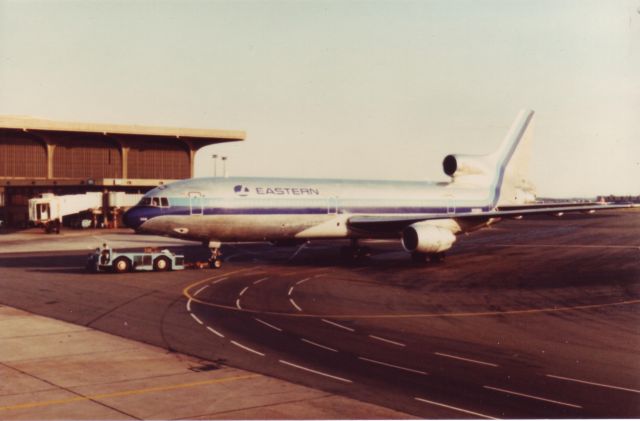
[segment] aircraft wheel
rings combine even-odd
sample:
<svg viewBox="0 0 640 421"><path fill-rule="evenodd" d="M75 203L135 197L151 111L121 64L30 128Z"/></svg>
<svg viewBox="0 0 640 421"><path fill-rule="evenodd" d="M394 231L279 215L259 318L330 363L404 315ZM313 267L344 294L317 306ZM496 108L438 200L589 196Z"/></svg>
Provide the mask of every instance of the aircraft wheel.
<svg viewBox="0 0 640 421"><path fill-rule="evenodd" d="M153 267L155 271L164 271L171 270L171 263L168 258L164 257L159 257L153 262Z"/></svg>
<svg viewBox="0 0 640 421"><path fill-rule="evenodd" d="M113 271L117 273L122 273L129 272L131 269L131 263L128 259L124 257L120 257L115 260L113 264Z"/></svg>

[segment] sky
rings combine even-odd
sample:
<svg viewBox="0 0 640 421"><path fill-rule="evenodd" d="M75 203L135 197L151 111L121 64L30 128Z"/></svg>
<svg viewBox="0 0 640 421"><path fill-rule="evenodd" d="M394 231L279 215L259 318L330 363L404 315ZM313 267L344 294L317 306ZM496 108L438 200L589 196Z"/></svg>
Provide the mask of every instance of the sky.
<svg viewBox="0 0 640 421"><path fill-rule="evenodd" d="M241 130L248 134L244 142L204 147L196 157L196 177L213 175L213 154L228 157L227 168L231 176L380 179L446 181L441 162L448 153L489 153L498 145L521 108L535 109L536 117L530 179L542 197L573 197L603 194L640 194L640 0L591 0L296 1L126 1L0 0L0 113L67 121Z"/></svg>

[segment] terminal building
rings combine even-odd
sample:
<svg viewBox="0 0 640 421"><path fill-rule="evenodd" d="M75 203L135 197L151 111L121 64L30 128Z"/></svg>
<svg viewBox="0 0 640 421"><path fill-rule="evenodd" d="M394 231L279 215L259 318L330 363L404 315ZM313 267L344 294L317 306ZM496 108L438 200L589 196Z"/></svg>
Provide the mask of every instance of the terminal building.
<svg viewBox="0 0 640 421"><path fill-rule="evenodd" d="M107 202L110 192L143 193L159 185L182 179L193 177L195 153L203 146L225 142L245 140L245 133L241 131L155 127L62 122L20 117L0 116L0 219L4 225L20 227L28 224L28 201L45 193L59 195L80 194L90 192L102 192ZM100 222L100 226L112 226L117 224L117 217L104 212ZM105 202L104 209L110 205Z"/></svg>

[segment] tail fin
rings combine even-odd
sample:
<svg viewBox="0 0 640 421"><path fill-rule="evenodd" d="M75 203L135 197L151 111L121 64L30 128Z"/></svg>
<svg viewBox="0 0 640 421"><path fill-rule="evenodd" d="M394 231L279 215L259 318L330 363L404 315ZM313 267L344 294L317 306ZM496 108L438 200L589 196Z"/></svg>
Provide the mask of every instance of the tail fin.
<svg viewBox="0 0 640 421"><path fill-rule="evenodd" d="M521 110L504 139L496 151L490 154L474 156L468 155L448 155L443 162L443 168L445 173L453 178L453 184L475 187L489 188L489 204L493 208L499 205L512 204L520 204L534 199L533 187L527 179L532 137L534 112L530 110Z"/></svg>
<svg viewBox="0 0 640 421"><path fill-rule="evenodd" d="M499 148L490 155L491 160L496 163L496 173L494 177L493 195L494 194L493 206L509 204L519 204L530 201L535 198L533 185L528 181L529 165L531 154L531 144L533 136L533 126L534 110L521 110Z"/></svg>

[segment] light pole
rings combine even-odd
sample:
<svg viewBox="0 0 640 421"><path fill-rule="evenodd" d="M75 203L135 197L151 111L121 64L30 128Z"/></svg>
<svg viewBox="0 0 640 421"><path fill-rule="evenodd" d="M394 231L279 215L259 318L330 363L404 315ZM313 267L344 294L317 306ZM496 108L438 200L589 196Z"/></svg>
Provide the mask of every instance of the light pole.
<svg viewBox="0 0 640 421"><path fill-rule="evenodd" d="M221 159L222 159L223 169L223 177L226 178L227 178L227 173L226 164L227 158L226 156L222 156Z"/></svg>
<svg viewBox="0 0 640 421"><path fill-rule="evenodd" d="M214 172L213 176L216 177L217 177L217 160L218 156L217 154L213 154L212 156L214 164Z"/></svg>

